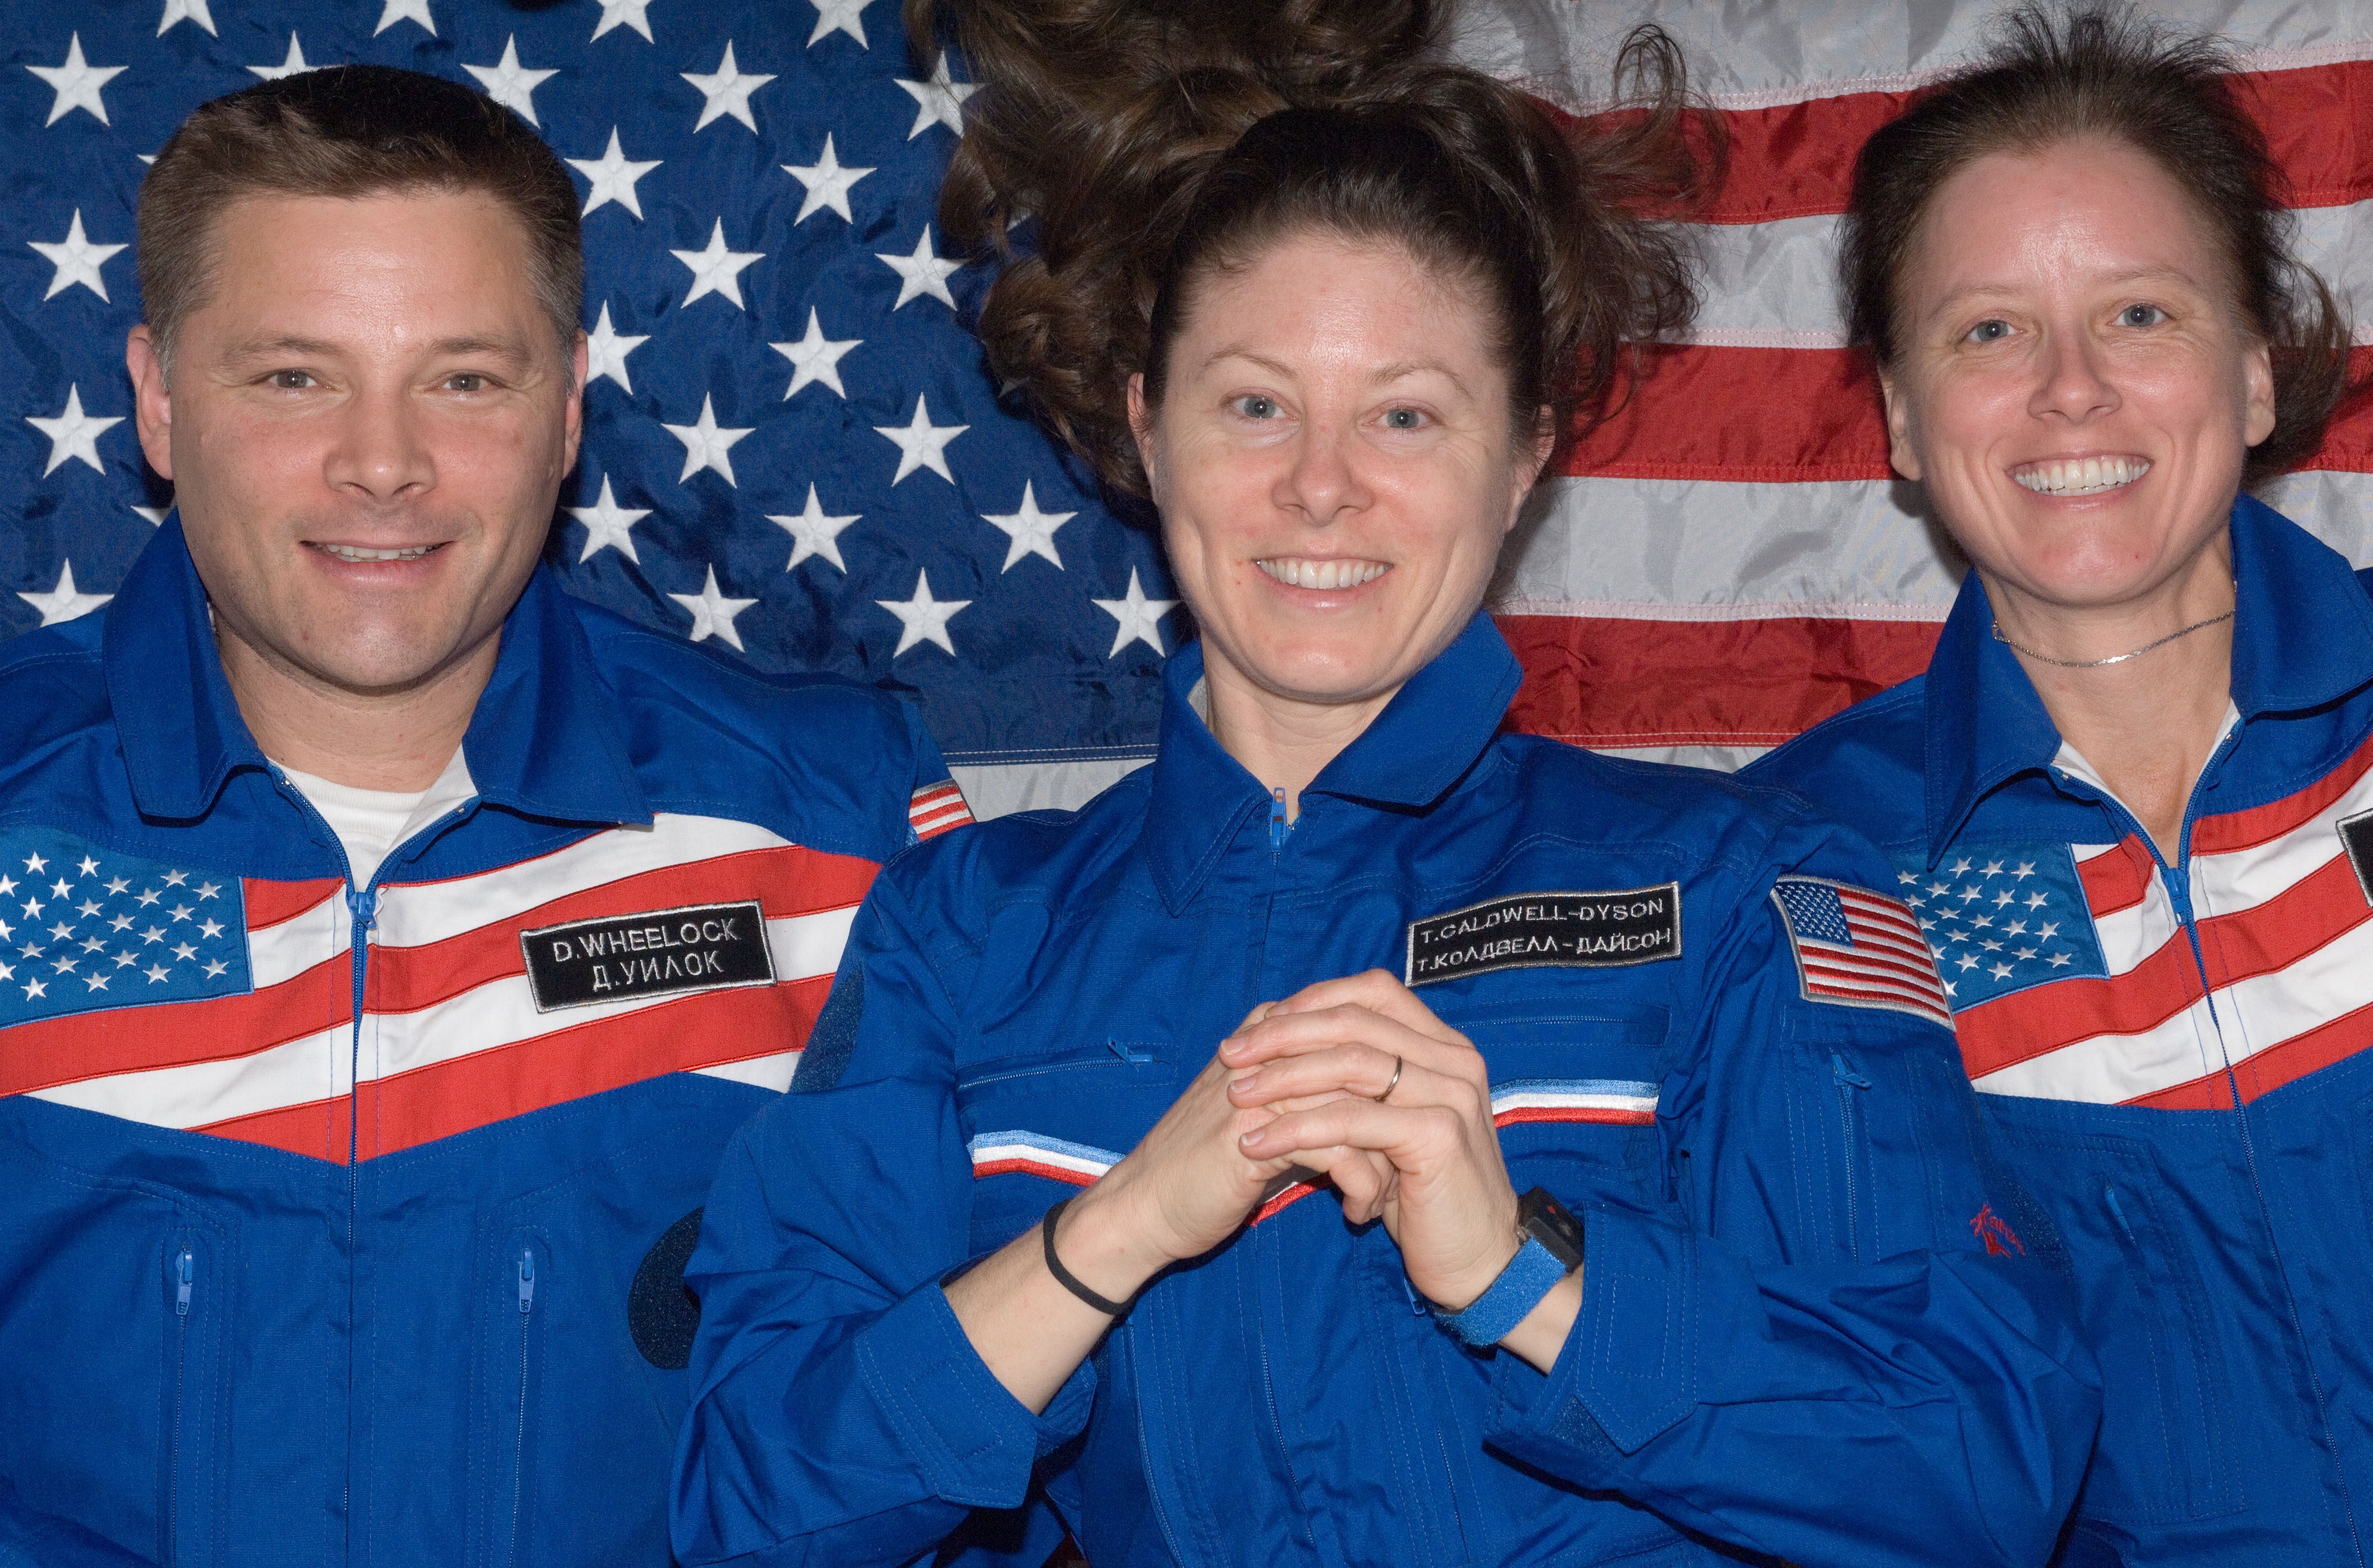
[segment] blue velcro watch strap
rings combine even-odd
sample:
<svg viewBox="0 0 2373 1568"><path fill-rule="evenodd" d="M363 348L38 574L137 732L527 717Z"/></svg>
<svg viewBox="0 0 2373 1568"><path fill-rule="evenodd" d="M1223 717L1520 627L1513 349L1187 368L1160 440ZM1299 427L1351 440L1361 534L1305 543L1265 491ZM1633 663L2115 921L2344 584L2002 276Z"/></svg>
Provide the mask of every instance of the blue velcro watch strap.
<svg viewBox="0 0 2373 1568"><path fill-rule="evenodd" d="M1467 1344L1480 1349L1492 1347L1513 1330L1568 1273L1568 1268L1537 1239L1527 1237L1519 1251L1482 1295L1462 1311L1453 1315L1436 1308L1437 1319Z"/></svg>

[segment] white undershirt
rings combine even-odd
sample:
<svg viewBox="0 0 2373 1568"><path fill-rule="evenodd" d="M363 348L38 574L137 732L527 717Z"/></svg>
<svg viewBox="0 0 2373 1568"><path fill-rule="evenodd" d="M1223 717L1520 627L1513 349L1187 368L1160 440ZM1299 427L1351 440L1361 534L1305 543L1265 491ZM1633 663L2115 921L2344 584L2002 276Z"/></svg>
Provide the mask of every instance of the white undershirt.
<svg viewBox="0 0 2373 1568"><path fill-rule="evenodd" d="M371 790L347 785L299 771L276 761L272 763L325 820L343 844L356 889L368 888L389 852L413 832L475 792L459 749L438 779L426 789L409 792Z"/></svg>

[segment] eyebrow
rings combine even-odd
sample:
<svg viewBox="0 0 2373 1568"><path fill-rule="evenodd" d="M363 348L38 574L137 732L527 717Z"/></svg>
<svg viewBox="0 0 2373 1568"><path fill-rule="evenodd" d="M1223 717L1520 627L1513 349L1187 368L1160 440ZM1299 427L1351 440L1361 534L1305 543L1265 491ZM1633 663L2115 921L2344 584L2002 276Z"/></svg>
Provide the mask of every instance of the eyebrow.
<svg viewBox="0 0 2373 1568"><path fill-rule="evenodd" d="M2179 267L2157 265L2131 268L2104 276L2097 282L2112 287L2159 280L2170 281L2193 288L2204 288L2203 282ZM2015 285L1978 284L1959 288L1940 298L1926 314L1933 316L1948 314L1969 303L1985 299L2013 296L2020 292Z"/></svg>
<svg viewBox="0 0 2373 1568"><path fill-rule="evenodd" d="M1472 395L1463 378L1446 363L1432 358L1394 362L1379 368L1369 377L1370 385L1382 386L1424 372L1437 373L1444 377L1463 394ZM1215 352L1204 361L1202 368L1208 369L1226 359L1243 359L1260 366L1281 377L1292 378L1296 372L1282 363L1241 347L1227 347Z"/></svg>
<svg viewBox="0 0 2373 1568"><path fill-rule="evenodd" d="M251 339L229 345L225 359L234 362L270 358L286 354L317 357L335 357L345 352L337 343L298 335ZM437 340L427 346L431 357L463 357L481 354L492 356L517 369L532 364L534 356L525 346L510 339L479 336L462 336Z"/></svg>

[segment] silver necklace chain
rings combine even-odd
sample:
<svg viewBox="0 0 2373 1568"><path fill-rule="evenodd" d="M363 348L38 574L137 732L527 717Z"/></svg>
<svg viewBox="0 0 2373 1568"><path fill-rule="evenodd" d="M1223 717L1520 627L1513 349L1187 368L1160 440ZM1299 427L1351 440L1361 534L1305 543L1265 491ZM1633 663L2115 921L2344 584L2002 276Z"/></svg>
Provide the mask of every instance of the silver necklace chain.
<svg viewBox="0 0 2373 1568"><path fill-rule="evenodd" d="M1992 622L1993 638L2024 656L2055 667L2074 668L2099 668L2122 663L2147 653L2192 633L2233 619L2236 610L2230 610L2193 623L2127 653L2094 660L2069 660L2053 657L2026 647L2002 634L1998 621Z"/></svg>

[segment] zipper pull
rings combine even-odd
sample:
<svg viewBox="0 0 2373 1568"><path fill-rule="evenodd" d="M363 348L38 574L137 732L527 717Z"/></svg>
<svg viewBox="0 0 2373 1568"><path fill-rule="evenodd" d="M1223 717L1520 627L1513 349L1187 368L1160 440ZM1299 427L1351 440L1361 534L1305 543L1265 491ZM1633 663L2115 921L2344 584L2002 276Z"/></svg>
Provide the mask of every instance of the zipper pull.
<svg viewBox="0 0 2373 1568"><path fill-rule="evenodd" d="M2114 1185L2107 1185L2104 1190L2106 1202L2115 1221L2130 1244L2135 1241L2133 1233L2123 1213Z"/></svg>
<svg viewBox="0 0 2373 1568"><path fill-rule="evenodd" d="M349 884L345 896L351 917L357 925L367 930L375 928L379 894L376 889L358 889Z"/></svg>
<svg viewBox="0 0 2373 1568"><path fill-rule="evenodd" d="M186 1316L190 1309L193 1285L194 1263L193 1251L185 1249L179 1255L177 1262L176 1312L178 1316Z"/></svg>
<svg viewBox="0 0 2373 1568"><path fill-rule="evenodd" d="M520 1313L524 1317L532 1312L535 1284L532 1249L522 1249L518 1268L518 1304Z"/></svg>
<svg viewBox="0 0 2373 1568"><path fill-rule="evenodd" d="M1835 1077L1839 1084L1866 1090L1872 1087L1871 1080L1846 1066L1840 1053L1832 1052L1831 1057Z"/></svg>
<svg viewBox="0 0 2373 1568"><path fill-rule="evenodd" d="M1273 851L1280 848L1290 830L1285 801L1285 793L1282 786L1275 786L1271 793L1272 803L1269 817L1269 835Z"/></svg>

